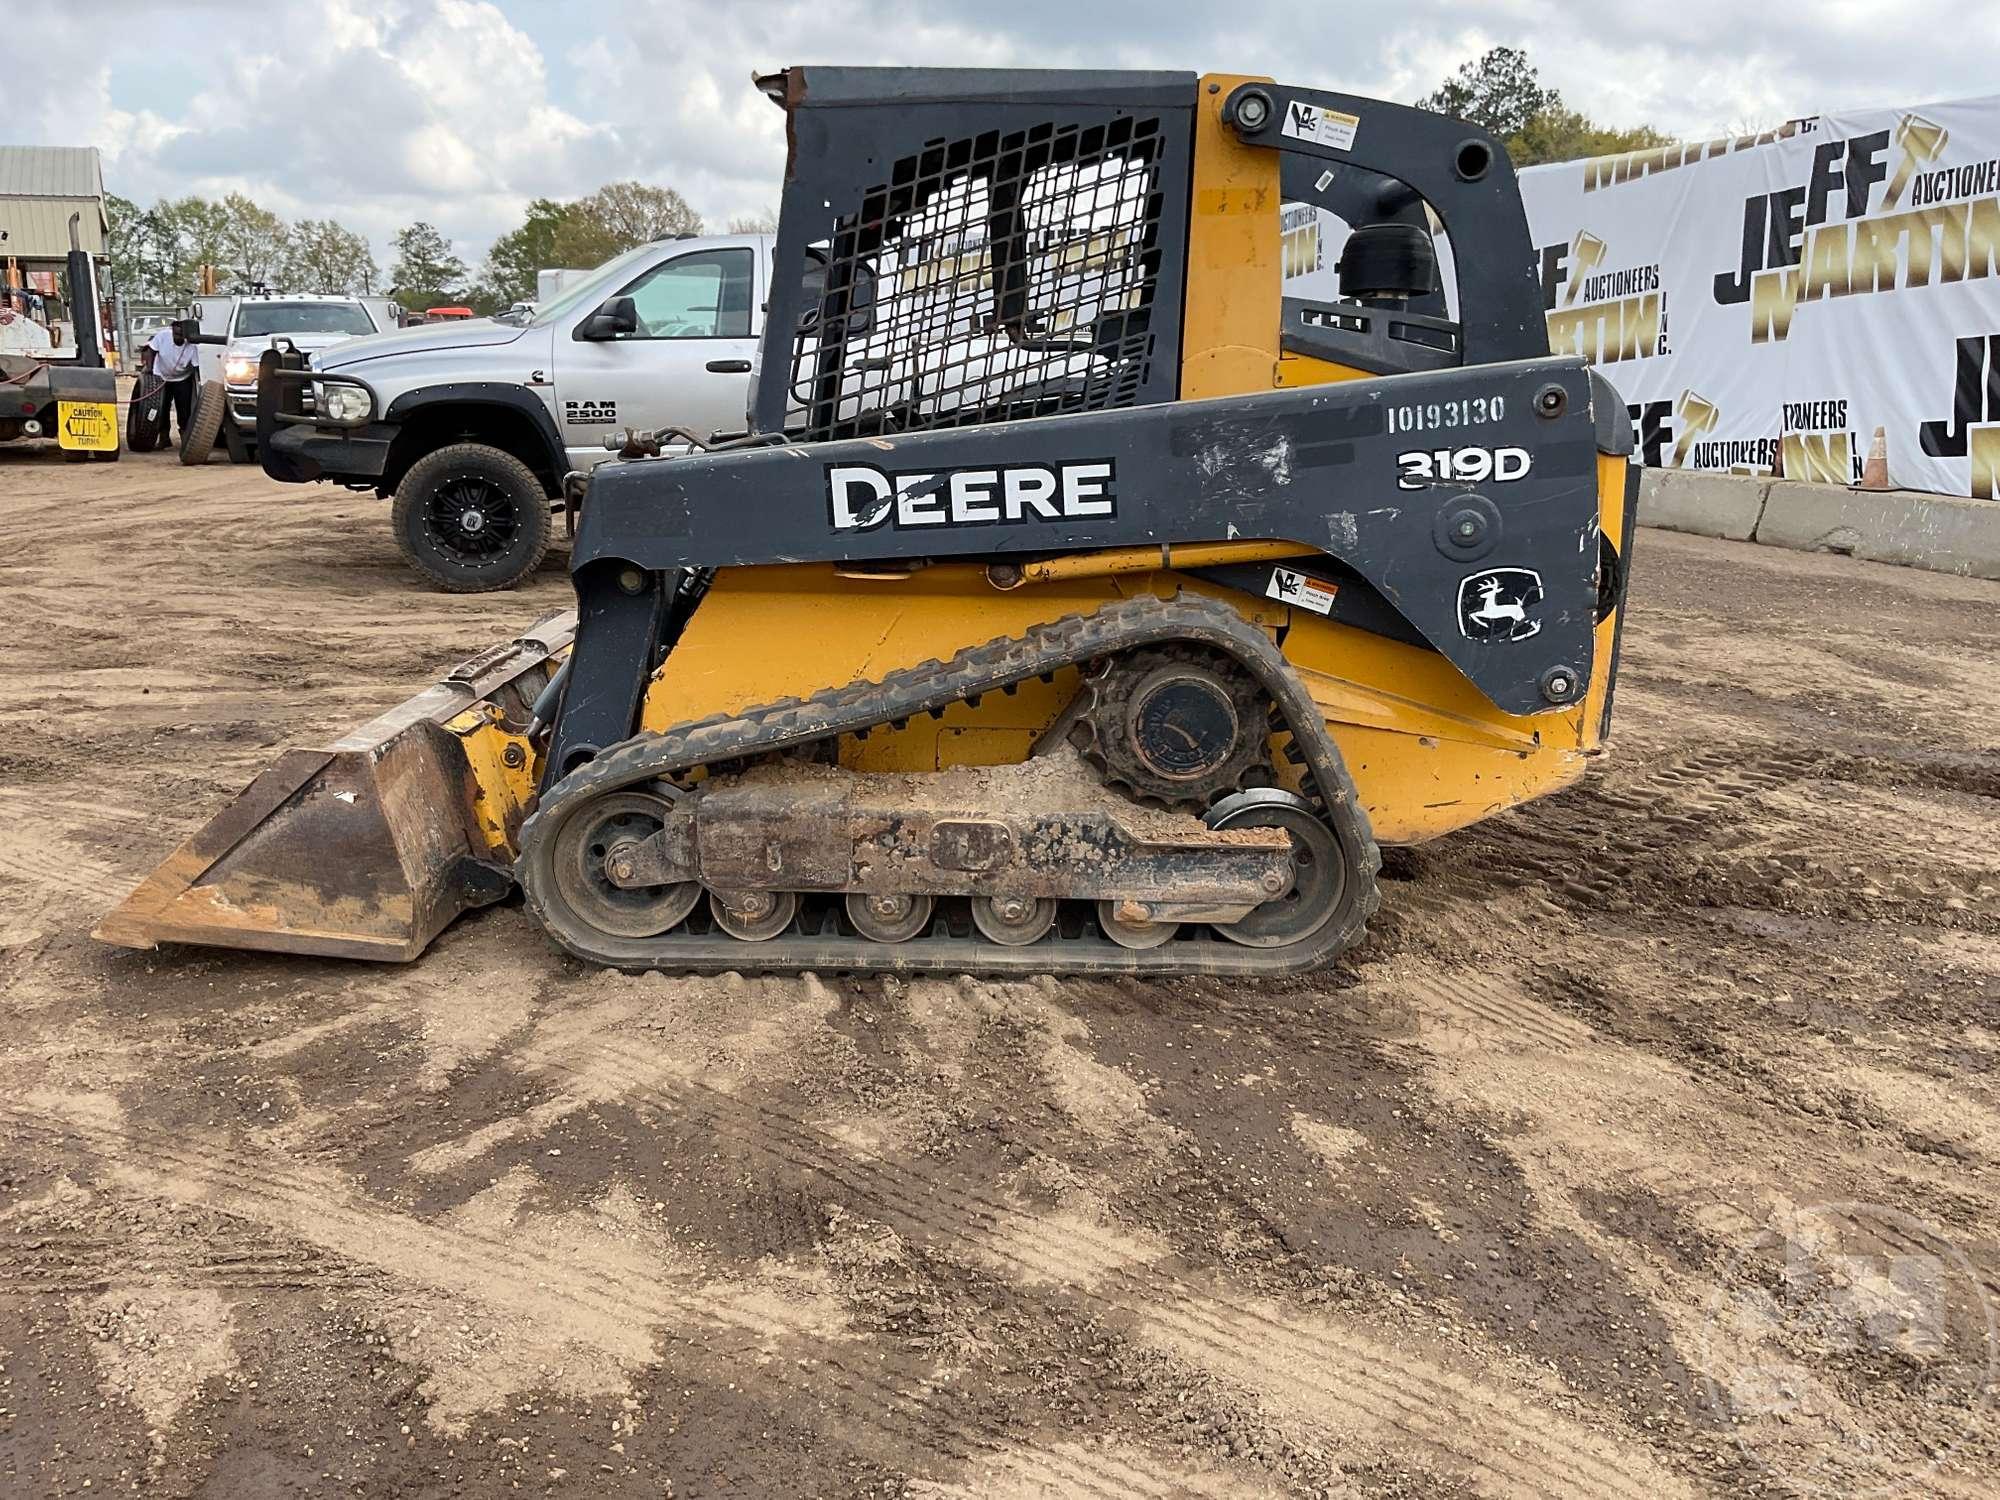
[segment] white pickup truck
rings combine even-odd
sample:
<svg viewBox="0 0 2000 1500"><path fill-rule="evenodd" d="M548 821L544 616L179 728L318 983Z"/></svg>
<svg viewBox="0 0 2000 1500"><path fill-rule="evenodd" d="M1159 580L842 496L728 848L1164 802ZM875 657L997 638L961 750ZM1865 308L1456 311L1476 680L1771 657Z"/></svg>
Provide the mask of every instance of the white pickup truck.
<svg viewBox="0 0 2000 1500"><path fill-rule="evenodd" d="M773 266L774 235L745 234L660 241L631 251L564 288L524 320L484 319L433 325L341 343L305 357L294 351L265 358L257 389L259 459L268 475L289 482L329 480L390 497L397 544L415 571L447 590L466 592L511 587L535 569L549 546L566 476L609 458L606 438L677 427L701 439L744 432ZM984 251L977 246L949 251L949 271L880 261L862 269L844 331L843 370L854 375L837 401L839 416L861 430L893 431L906 421L932 422L973 388L1005 402L1011 415L1061 407L1062 388L1089 380L1101 358L1086 339L1066 353L1012 340L990 328ZM1085 246L1065 273L1108 306L1127 289ZM811 370L815 347L809 323L794 350L796 369ZM793 385L788 404L800 416L812 392ZM894 300L896 315L876 321L884 296ZM911 327L930 336L911 354Z"/></svg>
<svg viewBox="0 0 2000 1500"><path fill-rule="evenodd" d="M479 319L427 325L341 343L309 355L306 386L258 449L265 473L284 481L330 480L393 498L392 519L400 549L415 571L447 590L469 592L512 586L534 570L550 543L564 475L609 457L604 438L624 429L687 428L701 434L745 429L749 379L768 292L773 237L756 234L660 241L632 250L568 286L524 321ZM279 407L278 392L260 390L259 400Z"/></svg>
<svg viewBox="0 0 2000 1500"><path fill-rule="evenodd" d="M299 349L318 352L340 342L397 328L399 308L388 297L262 292L198 297L193 308L203 334L225 337L223 345L204 345L199 352L200 385L188 430L183 435L182 462L193 464L205 462L217 441L224 444L233 462L248 462L254 455L255 409L258 360L274 336L285 338Z"/></svg>

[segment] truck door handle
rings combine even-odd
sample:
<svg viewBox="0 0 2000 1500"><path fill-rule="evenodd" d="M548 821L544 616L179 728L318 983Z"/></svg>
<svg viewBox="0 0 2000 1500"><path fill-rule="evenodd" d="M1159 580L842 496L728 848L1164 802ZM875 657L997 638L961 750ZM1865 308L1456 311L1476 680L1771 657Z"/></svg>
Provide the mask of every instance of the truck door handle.
<svg viewBox="0 0 2000 1500"><path fill-rule="evenodd" d="M715 359L707 362L705 367L708 372L734 374L751 372L751 362L746 359Z"/></svg>

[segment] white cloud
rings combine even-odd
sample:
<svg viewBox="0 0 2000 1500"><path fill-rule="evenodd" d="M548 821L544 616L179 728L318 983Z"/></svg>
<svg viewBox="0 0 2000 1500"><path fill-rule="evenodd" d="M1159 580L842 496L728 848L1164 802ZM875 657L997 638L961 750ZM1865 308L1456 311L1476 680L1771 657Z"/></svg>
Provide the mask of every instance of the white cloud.
<svg viewBox="0 0 2000 1500"><path fill-rule="evenodd" d="M133 199L242 190L287 216L334 216L385 247L392 232L417 217L435 222L473 262L535 196L574 197L624 176L674 185L713 222L776 206L783 161L783 115L749 85L750 72L798 62L1009 67L1149 67L1267 72L1283 80L1408 100L1492 44L1520 45L1571 102L1610 124L1651 123L1690 139L1841 105L1912 103L1991 91L1990 62L2000 51L2000 7L1953 0L1770 0L1747 13L1739 0L1604 0L1588 6L1532 0L1408 0L1396 7L1302 7L1294 1L1009 0L601 0L587 8L509 0L331 0L255 8L220 0L183 0L165 28L157 6L137 0L100 0L39 14L36 51L66 64L11 73L7 113L15 139L103 147L109 188Z"/></svg>
<svg viewBox="0 0 2000 1500"><path fill-rule="evenodd" d="M583 119L554 103L541 50L496 5L479 0L327 0L268 12L257 27L193 28L207 37L196 57L160 56L141 75L149 86L174 75L189 80L185 89L166 89L158 107L122 108L113 93L114 66L106 62L60 89L46 86L26 104L42 141L97 144L104 152L108 189L142 202L165 196L242 191L287 216L335 216L385 248L394 231L417 217L435 221L475 261L489 239L513 225L533 195L570 196L637 168L611 124Z"/></svg>

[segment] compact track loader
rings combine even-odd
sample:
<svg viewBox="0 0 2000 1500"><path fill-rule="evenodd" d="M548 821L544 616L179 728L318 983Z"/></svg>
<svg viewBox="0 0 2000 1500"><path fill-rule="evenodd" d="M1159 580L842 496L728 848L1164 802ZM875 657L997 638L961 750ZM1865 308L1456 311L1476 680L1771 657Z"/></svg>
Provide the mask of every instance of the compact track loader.
<svg viewBox="0 0 2000 1500"><path fill-rule="evenodd" d="M1624 404L1578 360L1550 358L1525 217L1505 151L1473 126L1404 107L1229 75L802 68L759 81L789 113L789 158L750 437L683 456L606 463L588 481L572 560L578 606L327 750L291 752L105 920L100 936L408 959L459 912L521 887L531 914L570 953L617 968L1281 974L1317 965L1355 940L1376 903L1377 844L1429 840L1575 782L1608 730L1636 481ZM1347 224L1336 297L1286 297L1281 205L1326 209ZM259 394L298 418L310 368L273 350ZM1455 250L1455 297L1439 285L1434 227Z"/></svg>

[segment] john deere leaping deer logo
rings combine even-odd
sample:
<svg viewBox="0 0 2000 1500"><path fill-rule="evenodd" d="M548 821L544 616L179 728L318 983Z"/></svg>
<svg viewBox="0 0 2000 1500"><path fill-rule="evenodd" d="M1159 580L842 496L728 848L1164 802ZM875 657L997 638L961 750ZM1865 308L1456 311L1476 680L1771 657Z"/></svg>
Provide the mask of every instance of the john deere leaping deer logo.
<svg viewBox="0 0 2000 1500"><path fill-rule="evenodd" d="M1463 636L1474 640L1521 641L1538 634L1542 622L1533 615L1545 596L1538 572L1521 568L1493 568L1465 577L1459 588L1459 622Z"/></svg>

